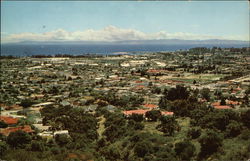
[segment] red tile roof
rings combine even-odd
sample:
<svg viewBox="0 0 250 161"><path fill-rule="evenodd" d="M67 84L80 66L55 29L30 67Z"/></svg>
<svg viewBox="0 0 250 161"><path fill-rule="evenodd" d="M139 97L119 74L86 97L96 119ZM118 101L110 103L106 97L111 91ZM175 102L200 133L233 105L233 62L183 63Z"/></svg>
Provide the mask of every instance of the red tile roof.
<svg viewBox="0 0 250 161"><path fill-rule="evenodd" d="M9 125L12 124L17 124L18 120L18 118L15 118L7 116L0 116L0 120L4 122Z"/></svg>
<svg viewBox="0 0 250 161"><path fill-rule="evenodd" d="M214 106L220 106L220 102L215 102L210 105Z"/></svg>
<svg viewBox="0 0 250 161"><path fill-rule="evenodd" d="M139 114L145 115L146 112L150 110L143 110L139 109L141 110L132 110L124 111L122 112L126 115Z"/></svg>
<svg viewBox="0 0 250 161"><path fill-rule="evenodd" d="M34 129L33 131L29 125L25 125L23 126L14 127L10 127L3 129L1 129L0 132L1 133L6 136L8 136L11 132L15 132L19 130L29 133L35 132L34 131Z"/></svg>
<svg viewBox="0 0 250 161"><path fill-rule="evenodd" d="M158 105L152 104L144 104L146 105L142 105L146 108L153 109L158 107Z"/></svg>
<svg viewBox="0 0 250 161"><path fill-rule="evenodd" d="M214 106L215 109L232 109L232 107L225 105L221 105L217 106Z"/></svg>
<svg viewBox="0 0 250 161"><path fill-rule="evenodd" d="M138 85L134 88L138 90L140 89L144 89L146 87L143 85Z"/></svg>
<svg viewBox="0 0 250 161"><path fill-rule="evenodd" d="M240 103L241 102L228 100L226 103L230 105L239 105Z"/></svg>
<svg viewBox="0 0 250 161"><path fill-rule="evenodd" d="M164 115L173 115L174 113L175 112L162 111L161 114Z"/></svg>
<svg viewBox="0 0 250 161"><path fill-rule="evenodd" d="M126 115L139 114L145 115L147 111L151 111L149 110L143 110L139 109L141 110L134 110L124 111L122 112ZM173 112L163 111L160 113L163 115L173 115L174 113Z"/></svg>

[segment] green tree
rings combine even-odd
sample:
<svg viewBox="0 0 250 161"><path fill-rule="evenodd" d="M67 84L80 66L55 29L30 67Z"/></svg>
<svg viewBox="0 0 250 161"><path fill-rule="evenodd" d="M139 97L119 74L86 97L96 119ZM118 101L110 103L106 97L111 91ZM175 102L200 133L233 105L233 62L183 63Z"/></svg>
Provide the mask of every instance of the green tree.
<svg viewBox="0 0 250 161"><path fill-rule="evenodd" d="M210 92L209 88L203 88L200 92L201 96L208 101L210 101Z"/></svg>
<svg viewBox="0 0 250 161"><path fill-rule="evenodd" d="M5 143L7 142L2 141L0 143L0 156L1 156L5 155L3 154L7 151L8 147L9 146ZM1 157L0 158L1 160Z"/></svg>
<svg viewBox="0 0 250 161"><path fill-rule="evenodd" d="M224 97L222 97L221 100L220 105L226 105L226 102Z"/></svg>
<svg viewBox="0 0 250 161"><path fill-rule="evenodd" d="M0 128L4 128L8 127L8 123L7 125L4 121L0 121Z"/></svg>
<svg viewBox="0 0 250 161"><path fill-rule="evenodd" d="M168 100L175 101L173 100L183 99L187 99L189 95L189 92L186 87L178 85L177 84L176 88L171 88L167 93L165 96L166 99Z"/></svg>
<svg viewBox="0 0 250 161"><path fill-rule="evenodd" d="M147 111L145 115L145 117L149 119L151 121L157 121L161 116L161 111L157 110L150 110L152 111Z"/></svg>
<svg viewBox="0 0 250 161"><path fill-rule="evenodd" d="M59 146L63 146L67 144L71 141L70 137L66 134L59 134L55 136L55 140L56 142Z"/></svg>
<svg viewBox="0 0 250 161"><path fill-rule="evenodd" d="M134 148L134 150L135 154L139 157L143 157L147 154L153 151L153 148L151 143L147 141L142 141L138 143L137 143Z"/></svg>
<svg viewBox="0 0 250 161"><path fill-rule="evenodd" d="M237 121L232 121L227 125L226 130L226 132L227 136L231 137L235 137L239 135L241 132L243 128L243 127L242 123L236 122Z"/></svg>
<svg viewBox="0 0 250 161"><path fill-rule="evenodd" d="M173 116L164 116L160 118L161 122L162 123L157 126L157 128L158 130L162 132L166 135L168 136L172 136L173 135L175 131L179 131L180 130L180 126L179 125Z"/></svg>
<svg viewBox="0 0 250 161"><path fill-rule="evenodd" d="M142 114L135 114L133 113L129 118L137 122L140 122L144 120L142 119L144 119Z"/></svg>
<svg viewBox="0 0 250 161"><path fill-rule="evenodd" d="M12 132L11 132L7 138L7 142L11 147L18 148L24 148L25 146L31 142L31 137L28 133L18 130L20 131Z"/></svg>
<svg viewBox="0 0 250 161"><path fill-rule="evenodd" d="M21 101L20 105L25 108L29 107L34 104L36 103L30 99L25 99Z"/></svg>
<svg viewBox="0 0 250 161"><path fill-rule="evenodd" d="M199 156L201 158L205 158L216 152L217 152L219 147L222 146L223 137L221 135L218 131L211 130L207 130L201 137L199 140L199 142L201 146L201 150Z"/></svg>
<svg viewBox="0 0 250 161"><path fill-rule="evenodd" d="M201 134L201 128L199 127L194 127L190 129L189 129L187 133L187 136L192 139L194 139L198 138Z"/></svg>
<svg viewBox="0 0 250 161"><path fill-rule="evenodd" d="M45 149L45 145L43 141L41 141L33 140L31 143L31 150L33 151L37 151L41 152L45 151L46 147Z"/></svg>
<svg viewBox="0 0 250 161"><path fill-rule="evenodd" d="M250 128L250 110L248 110L246 111L241 113L241 121L246 127Z"/></svg>
<svg viewBox="0 0 250 161"><path fill-rule="evenodd" d="M194 156L195 152L195 146L189 141L181 141L183 142L179 142L175 144L175 150L176 154L180 159L181 160L189 160Z"/></svg>

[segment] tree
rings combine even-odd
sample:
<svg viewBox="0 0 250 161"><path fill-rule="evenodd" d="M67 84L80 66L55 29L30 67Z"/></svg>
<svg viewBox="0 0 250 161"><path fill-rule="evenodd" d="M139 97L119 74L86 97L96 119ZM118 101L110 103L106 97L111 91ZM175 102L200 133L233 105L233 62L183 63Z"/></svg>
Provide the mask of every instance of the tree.
<svg viewBox="0 0 250 161"><path fill-rule="evenodd" d="M250 128L250 110L248 110L246 111L241 113L241 120L243 124L249 128Z"/></svg>
<svg viewBox="0 0 250 161"><path fill-rule="evenodd" d="M174 115L181 116L190 116L191 111L195 109L197 105L197 104L189 102L188 100L177 100L173 101L170 105L170 110L174 112L176 114Z"/></svg>
<svg viewBox="0 0 250 161"><path fill-rule="evenodd" d="M43 152L45 150L45 146L44 142L35 140L34 139L31 143L31 149L32 151L36 151Z"/></svg>
<svg viewBox="0 0 250 161"><path fill-rule="evenodd" d="M29 144L31 141L31 137L28 133L18 130L20 131L12 132L11 132L7 138L7 142L11 147L18 148L23 148L27 145L25 144Z"/></svg>
<svg viewBox="0 0 250 161"><path fill-rule="evenodd" d="M4 128L8 127L8 123L7 125L4 121L0 121L0 128Z"/></svg>
<svg viewBox="0 0 250 161"><path fill-rule="evenodd" d="M3 156L5 152L8 148L7 144L5 143L7 142L1 141L0 144L0 156Z"/></svg>
<svg viewBox="0 0 250 161"><path fill-rule="evenodd" d="M189 129L187 134L188 136L189 137L193 139L194 139L198 138L201 134L201 128L199 127L194 127L190 129Z"/></svg>
<svg viewBox="0 0 250 161"><path fill-rule="evenodd" d="M58 145L63 146L67 144L71 141L69 136L66 134L59 134L55 136L55 140Z"/></svg>
<svg viewBox="0 0 250 161"><path fill-rule="evenodd" d="M222 144L223 139L221 135L218 131L211 130L207 130L201 137L199 140L199 142L201 146L201 150L199 156L201 158L205 158L216 152L217 152L218 148L223 145Z"/></svg>
<svg viewBox="0 0 250 161"><path fill-rule="evenodd" d="M161 88L154 86L153 88L152 86L151 92L154 94L160 94L161 92Z"/></svg>
<svg viewBox="0 0 250 161"><path fill-rule="evenodd" d="M153 148L151 143L147 141L142 141L138 143L137 143L134 148L134 151L138 157L143 157L148 153L152 152Z"/></svg>
<svg viewBox="0 0 250 161"><path fill-rule="evenodd" d="M224 97L222 97L221 100L220 105L226 105L226 102Z"/></svg>
<svg viewBox="0 0 250 161"><path fill-rule="evenodd" d="M189 160L194 156L195 152L195 146L189 141L181 141L183 142L179 142L175 144L175 150L176 154L180 159L181 160Z"/></svg>
<svg viewBox="0 0 250 161"><path fill-rule="evenodd" d="M237 121L232 121L227 125L226 130L226 132L227 136L231 137L235 137L239 135L240 134L242 129L243 129L243 127L242 123L236 122Z"/></svg>
<svg viewBox="0 0 250 161"><path fill-rule="evenodd" d="M179 131L180 130L180 126L179 125L173 116L162 116L160 120L161 120L161 125L160 123L157 127L158 130L162 132L166 135L168 136L172 136L173 135L175 131Z"/></svg>
<svg viewBox="0 0 250 161"><path fill-rule="evenodd" d="M35 102L29 99L25 99L21 101L20 105L25 108L29 107L35 103Z"/></svg>
<svg viewBox="0 0 250 161"><path fill-rule="evenodd" d="M157 121L161 116L161 112L158 110L150 110L152 111L147 111L145 115L145 117L149 119L151 121Z"/></svg>
<svg viewBox="0 0 250 161"><path fill-rule="evenodd" d="M201 96L208 101L210 101L210 92L209 88L203 88L200 92Z"/></svg>
<svg viewBox="0 0 250 161"><path fill-rule="evenodd" d="M172 88L168 91L166 96L164 97L168 100L170 100L173 101L179 99L187 99L189 95L189 92L186 87L178 85L177 84L176 88Z"/></svg>
<svg viewBox="0 0 250 161"><path fill-rule="evenodd" d="M133 113L129 118L137 122L139 122L143 121L143 115L141 114L135 114Z"/></svg>

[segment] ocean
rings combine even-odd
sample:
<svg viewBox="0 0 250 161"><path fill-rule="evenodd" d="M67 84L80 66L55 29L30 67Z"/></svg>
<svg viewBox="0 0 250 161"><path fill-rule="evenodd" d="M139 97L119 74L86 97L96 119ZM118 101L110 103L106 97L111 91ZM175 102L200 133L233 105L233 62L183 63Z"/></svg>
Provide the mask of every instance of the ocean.
<svg viewBox="0 0 250 161"><path fill-rule="evenodd" d="M73 55L96 54L103 54L107 55L112 54L119 52L125 52L133 54L148 52L174 51L179 50L185 50L196 47L206 47L210 48L216 45L196 45L198 44L192 45L158 45L154 44L150 45L131 45L119 44L115 45L105 44L91 44L93 45L85 44L59 44L61 45L44 44L40 45L36 44L27 45L29 44L1 44L1 55L4 56L10 55L20 57L36 55L47 55L66 54ZM243 45L221 45L218 47L246 47Z"/></svg>

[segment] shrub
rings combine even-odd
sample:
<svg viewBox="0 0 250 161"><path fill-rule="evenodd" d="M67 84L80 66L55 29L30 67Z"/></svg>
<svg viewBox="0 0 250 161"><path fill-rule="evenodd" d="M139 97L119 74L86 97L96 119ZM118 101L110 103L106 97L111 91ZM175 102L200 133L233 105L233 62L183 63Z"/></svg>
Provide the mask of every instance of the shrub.
<svg viewBox="0 0 250 161"><path fill-rule="evenodd" d="M188 136L189 137L193 139L194 139L198 138L201 134L201 128L197 127L192 127L194 128L189 129L187 134Z"/></svg>
<svg viewBox="0 0 250 161"><path fill-rule="evenodd" d="M59 134L55 136L55 140L57 144L61 146L65 145L71 141L69 136L66 134L60 134L59 136Z"/></svg>
<svg viewBox="0 0 250 161"><path fill-rule="evenodd" d="M148 153L149 153L153 150L152 145L150 142L144 141L140 141L142 142L137 143L134 148L134 151L138 157L143 157Z"/></svg>
<svg viewBox="0 0 250 161"><path fill-rule="evenodd" d="M147 111L145 115L147 119L148 118L150 121L157 121L161 116L161 112L158 110L150 110L152 111Z"/></svg>
<svg viewBox="0 0 250 161"><path fill-rule="evenodd" d="M180 127L179 125L173 116L164 116L162 117L161 118L161 124L158 125L157 128L158 129L166 135L168 136L172 136L173 135L175 131L179 131Z"/></svg>
<svg viewBox="0 0 250 161"><path fill-rule="evenodd" d="M195 147L191 142L187 141L183 141L183 142L176 143L175 146L175 151L177 156L180 157L181 160L189 160L194 156L195 152Z"/></svg>
<svg viewBox="0 0 250 161"><path fill-rule="evenodd" d="M38 151L43 152L45 150L45 146L43 142L41 141L37 141L33 140L31 143L31 150L34 151Z"/></svg>
<svg viewBox="0 0 250 161"><path fill-rule="evenodd" d="M242 131L240 135L240 138L244 140L249 140L250 138L250 130L248 129L246 129Z"/></svg>
<svg viewBox="0 0 250 161"><path fill-rule="evenodd" d="M0 121L0 128L4 128L8 127L8 123L7 125L4 121Z"/></svg>
<svg viewBox="0 0 250 161"><path fill-rule="evenodd" d="M137 122L139 122L143 121L144 117L143 119L143 115L139 114L135 114L133 113L129 118Z"/></svg>
<svg viewBox="0 0 250 161"><path fill-rule="evenodd" d="M238 136L241 132L242 128L243 130L243 126L242 124L235 121L232 121L227 125L226 130L226 135L230 137L234 137Z"/></svg>
<svg viewBox="0 0 250 161"><path fill-rule="evenodd" d="M7 144L5 143L7 142L2 142L1 140L0 145L0 156L3 156L5 152L8 148Z"/></svg>
<svg viewBox="0 0 250 161"><path fill-rule="evenodd" d="M7 142L11 147L18 148L24 148L27 143L28 145L31 141L31 137L28 133L21 131L17 131L15 132L11 132L7 138Z"/></svg>
<svg viewBox="0 0 250 161"><path fill-rule="evenodd" d="M29 99L25 99L21 101L20 105L25 108L29 107L34 104L35 104L35 102Z"/></svg>
<svg viewBox="0 0 250 161"><path fill-rule="evenodd" d="M211 130L207 130L201 137L199 140L199 142L201 146L201 150L199 156L201 158L205 158L216 152L217 152L217 151L220 146L222 146L222 143L223 139L221 135L220 135L218 131Z"/></svg>

